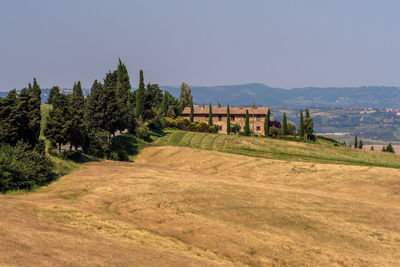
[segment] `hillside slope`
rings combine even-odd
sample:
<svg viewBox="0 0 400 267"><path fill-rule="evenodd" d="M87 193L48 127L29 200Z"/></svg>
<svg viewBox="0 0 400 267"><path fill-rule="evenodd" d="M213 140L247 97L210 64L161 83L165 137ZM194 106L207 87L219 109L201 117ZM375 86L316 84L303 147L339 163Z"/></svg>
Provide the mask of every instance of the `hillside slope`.
<svg viewBox="0 0 400 267"><path fill-rule="evenodd" d="M333 142L320 139L316 142L297 142L278 139L249 137L230 135L202 133L185 131L169 130L166 135L155 142L155 145L168 145L189 147L226 152L264 158L281 159L300 161L305 161L319 163L333 163L359 165L388 167L395 168L400 168L400 155L375 151L368 151L351 148L347 146L334 146Z"/></svg>
<svg viewBox="0 0 400 267"><path fill-rule="evenodd" d="M61 178L49 186L25 195L0 195L0 265L144 265L181 266L250 265L254 266L277 265L380 265L400 265L400 170L396 169L274 160L182 147L161 146L146 148L133 163L107 161L90 163L84 168Z"/></svg>

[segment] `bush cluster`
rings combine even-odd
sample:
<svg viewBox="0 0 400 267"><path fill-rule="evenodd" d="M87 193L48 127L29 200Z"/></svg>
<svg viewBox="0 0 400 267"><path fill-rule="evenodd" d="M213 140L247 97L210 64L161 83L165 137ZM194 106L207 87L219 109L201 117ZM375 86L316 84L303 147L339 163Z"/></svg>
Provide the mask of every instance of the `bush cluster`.
<svg viewBox="0 0 400 267"><path fill-rule="evenodd" d="M191 122L187 119L185 118L179 117L175 119L169 118L165 118L165 126L169 128L175 128L188 131L201 132L213 133L217 133L218 129L215 125L210 126L207 122L203 121L199 122Z"/></svg>
<svg viewBox="0 0 400 267"><path fill-rule="evenodd" d="M31 189L36 186L43 185L50 181L54 175L52 171L53 167L53 164L47 156L43 153L41 153L36 150L31 150L28 144L19 142L14 147L7 144L0 145L0 191L5 192L10 190Z"/></svg>

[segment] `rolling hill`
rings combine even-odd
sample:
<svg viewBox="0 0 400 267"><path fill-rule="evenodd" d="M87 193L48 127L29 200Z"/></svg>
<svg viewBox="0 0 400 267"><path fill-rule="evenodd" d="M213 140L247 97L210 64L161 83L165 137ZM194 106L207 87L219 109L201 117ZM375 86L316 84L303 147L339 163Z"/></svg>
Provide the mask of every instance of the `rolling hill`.
<svg viewBox="0 0 400 267"><path fill-rule="evenodd" d="M328 266L335 265L358 266L394 266L400 264L400 228L398 222L400 218L400 170L366 166L356 166L260 158L185 147L157 146L146 148L136 159L136 163L107 161L91 163L45 187L31 193L0 195L0 265L38 265L43 266L66 265L170 266Z"/></svg>
<svg viewBox="0 0 400 267"><path fill-rule="evenodd" d="M400 107L400 87L394 87L369 86L359 87L343 87L321 88L313 87L286 89L269 87L267 85L256 83L251 84L222 86L208 87L191 87L193 97L196 103L203 104L211 103L224 105L228 104L233 105L249 105L253 104L260 105L265 105L275 107L299 108L310 107L370 107L379 108ZM172 86L162 86L162 89L167 90L175 96L179 96L180 88Z"/></svg>

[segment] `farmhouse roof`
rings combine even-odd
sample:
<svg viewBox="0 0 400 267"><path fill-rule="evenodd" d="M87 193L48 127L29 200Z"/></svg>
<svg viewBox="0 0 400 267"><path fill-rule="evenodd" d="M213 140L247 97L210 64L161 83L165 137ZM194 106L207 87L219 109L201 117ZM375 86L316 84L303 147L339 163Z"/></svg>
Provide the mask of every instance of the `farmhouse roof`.
<svg viewBox="0 0 400 267"><path fill-rule="evenodd" d="M233 115L242 115L246 114L246 110L248 110L249 114L252 115L253 113L253 107L244 107L240 106L238 107L230 107L230 114ZM205 105L201 106L194 106L194 115L204 115L209 114L209 106L203 106ZM212 109L212 114L215 115L226 115L227 113L227 107L223 107L213 106ZM269 112L269 108L267 107L255 107L254 110L254 114L259 115L265 115ZM190 113L190 107L185 107L182 113L185 115L189 115Z"/></svg>

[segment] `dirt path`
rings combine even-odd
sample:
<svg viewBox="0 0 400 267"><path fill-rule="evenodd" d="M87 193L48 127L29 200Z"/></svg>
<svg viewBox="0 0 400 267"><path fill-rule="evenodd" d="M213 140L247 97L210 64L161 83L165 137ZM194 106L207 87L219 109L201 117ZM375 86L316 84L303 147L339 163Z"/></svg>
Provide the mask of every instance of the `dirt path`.
<svg viewBox="0 0 400 267"><path fill-rule="evenodd" d="M0 265L133 265L160 266L271 265L388 265L400 265L400 170L365 167L292 162L254 158L217 152L175 147L151 147L144 150L134 163L114 162L108 161L87 164L84 168L62 178L45 188L25 195L0 195Z"/></svg>

